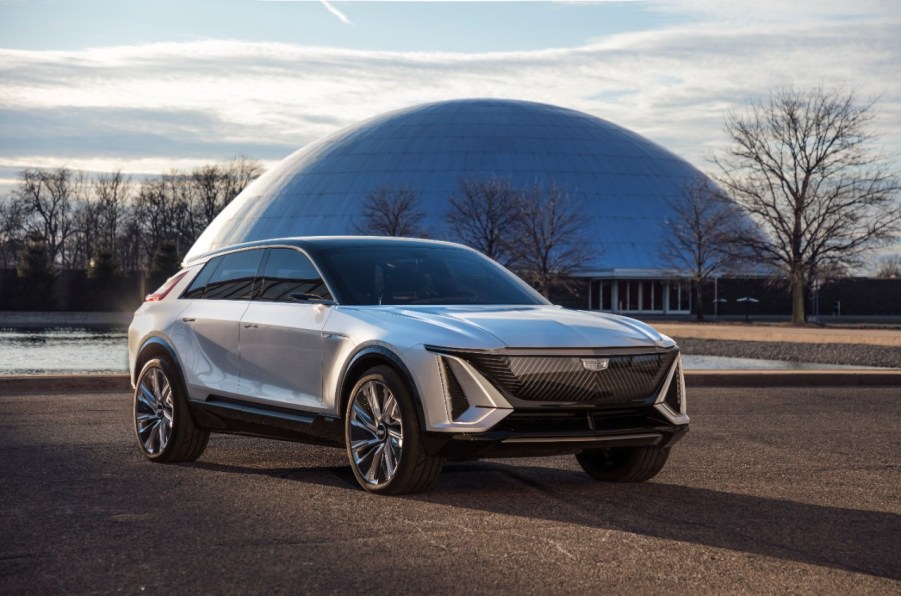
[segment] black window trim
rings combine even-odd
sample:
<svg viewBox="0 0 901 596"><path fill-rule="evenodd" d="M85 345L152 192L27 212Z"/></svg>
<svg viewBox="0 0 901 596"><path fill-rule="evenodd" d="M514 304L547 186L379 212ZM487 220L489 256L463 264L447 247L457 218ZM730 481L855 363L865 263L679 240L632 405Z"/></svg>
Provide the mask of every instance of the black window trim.
<svg viewBox="0 0 901 596"><path fill-rule="evenodd" d="M279 249L290 249L306 257L309 262L313 267L322 283L331 296L325 303L337 305L338 303L327 281L313 258L304 250L296 246L290 245L267 245L265 254L259 270L255 279L251 300L256 301L270 303L292 303L292 302L264 300L259 299L260 293L262 289L262 283L257 284L257 280L262 278L265 273L272 250ZM318 302L313 302L310 304L318 304ZM295 302L292 304L299 304Z"/></svg>
<svg viewBox="0 0 901 596"><path fill-rule="evenodd" d="M295 245L285 244L274 244L270 245L257 245L249 247L238 248L224 252L215 254L201 264L201 269L214 259L219 259L233 253L251 250L262 250L264 253L257 271L255 275L250 301L256 301L257 295L257 280L265 270L264 268L268 262L269 256L271 249L280 248L284 248L291 249L300 253L307 257L313 266L332 298L333 305L339 305L340 303L327 278L323 275L322 270L314 258L304 249ZM179 299L184 298L184 294L189 290L190 284L179 297ZM193 299L204 299L203 294L199 297ZM211 277L216 273L213 270Z"/></svg>
<svg viewBox="0 0 901 596"><path fill-rule="evenodd" d="M225 257L232 254L240 252L254 251L258 250L263 252L251 286L251 298L243 301L250 302L253 298L256 288L256 282L260 275L263 266L268 259L268 246L253 246L232 250L214 255L202 263L201 271L198 273L198 277L203 270L212 260L218 260L213 271L210 273L210 279L214 276ZM186 299L201 300L225 300L221 299L206 298L205 296L208 283L204 287L203 291L199 297L191 298ZM190 283L179 297L179 299L185 298L185 294L189 291L191 285ZM234 301L242 301L240 300L231 300Z"/></svg>

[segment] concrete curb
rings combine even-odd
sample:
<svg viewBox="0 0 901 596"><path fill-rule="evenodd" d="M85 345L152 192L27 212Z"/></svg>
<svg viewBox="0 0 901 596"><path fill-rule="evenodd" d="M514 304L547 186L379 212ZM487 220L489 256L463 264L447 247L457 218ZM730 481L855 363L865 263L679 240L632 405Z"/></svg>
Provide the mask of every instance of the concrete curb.
<svg viewBox="0 0 901 596"><path fill-rule="evenodd" d="M901 348L901 329L872 329L793 327L781 325L730 325L695 323L651 323L659 332L671 337L682 338L761 342L816 344L846 344L880 346L894 348Z"/></svg>
<svg viewBox="0 0 901 596"><path fill-rule="evenodd" d="M835 370L774 371L720 370L686 370L686 384L689 388L696 387L806 387L893 386L901 389L901 370ZM0 395L51 394L112 392L131 394L132 388L127 374L76 374L68 375L0 376Z"/></svg>
<svg viewBox="0 0 901 596"><path fill-rule="evenodd" d="M73 374L71 375L36 375L6 376L0 375L0 395L15 395L41 393L46 394L80 393L117 392L131 393L132 389L128 374Z"/></svg>
<svg viewBox="0 0 901 596"><path fill-rule="evenodd" d="M685 372L687 387L836 387L859 386L894 386L901 389L901 370L807 370L797 371L777 370L697 370Z"/></svg>

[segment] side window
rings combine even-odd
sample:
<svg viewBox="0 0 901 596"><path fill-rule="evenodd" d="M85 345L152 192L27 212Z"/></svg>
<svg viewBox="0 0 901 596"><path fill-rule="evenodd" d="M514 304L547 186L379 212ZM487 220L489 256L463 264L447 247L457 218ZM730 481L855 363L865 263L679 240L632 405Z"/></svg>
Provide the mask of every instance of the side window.
<svg viewBox="0 0 901 596"><path fill-rule="evenodd" d="M231 300L250 300L252 293L254 280L257 274L263 253L262 249L239 251L220 257L221 261L210 277L202 297L206 299Z"/></svg>
<svg viewBox="0 0 901 596"><path fill-rule="evenodd" d="M210 260L205 264L203 268L192 282L187 290L182 294L181 298L195 299L202 298L203 293L210 278L217 268L223 257L219 257Z"/></svg>
<svg viewBox="0 0 901 596"><path fill-rule="evenodd" d="M270 252L264 271L258 285L257 300L284 302L292 302L291 294L296 294L328 300L333 299L310 259L304 254L296 250L284 248L273 248Z"/></svg>

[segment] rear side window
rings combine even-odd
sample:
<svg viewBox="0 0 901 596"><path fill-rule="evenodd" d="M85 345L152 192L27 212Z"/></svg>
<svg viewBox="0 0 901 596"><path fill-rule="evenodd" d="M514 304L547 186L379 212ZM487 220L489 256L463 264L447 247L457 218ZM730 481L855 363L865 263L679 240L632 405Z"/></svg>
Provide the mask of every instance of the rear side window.
<svg viewBox="0 0 901 596"><path fill-rule="evenodd" d="M296 250L284 248L276 248L271 250L264 269L258 284L257 300L283 302L291 302L318 298L325 300L333 299L315 267L306 255Z"/></svg>
<svg viewBox="0 0 901 596"><path fill-rule="evenodd" d="M197 278L203 277L207 268L212 268L201 294L189 296L205 299L232 300L250 300L252 293L254 280L257 274L264 250L257 249L231 253L210 261ZM189 294L197 291L192 284L188 291Z"/></svg>
<svg viewBox="0 0 901 596"><path fill-rule="evenodd" d="M182 298L194 299L201 298L208 282L210 278L215 271L222 259L212 259L205 264L203 268L195 278L182 296Z"/></svg>

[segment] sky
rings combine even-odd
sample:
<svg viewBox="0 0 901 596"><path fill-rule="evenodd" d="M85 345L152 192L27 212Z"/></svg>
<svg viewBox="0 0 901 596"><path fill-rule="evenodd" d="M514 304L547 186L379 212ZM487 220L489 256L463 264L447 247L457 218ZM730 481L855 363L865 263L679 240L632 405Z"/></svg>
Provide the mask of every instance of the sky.
<svg viewBox="0 0 901 596"><path fill-rule="evenodd" d="M901 1L759 0L748 2L711 0L552 2L427 2L215 0L0 0L0 197L10 191L21 168L63 166L91 172L120 170L139 177L246 155L270 165L308 143L367 117L420 103L466 97L494 97L533 100L581 110L636 131L710 172L709 157L724 148L723 116L783 85L807 89L817 85L854 89L862 99L879 98L875 124L883 151L901 156Z"/></svg>

